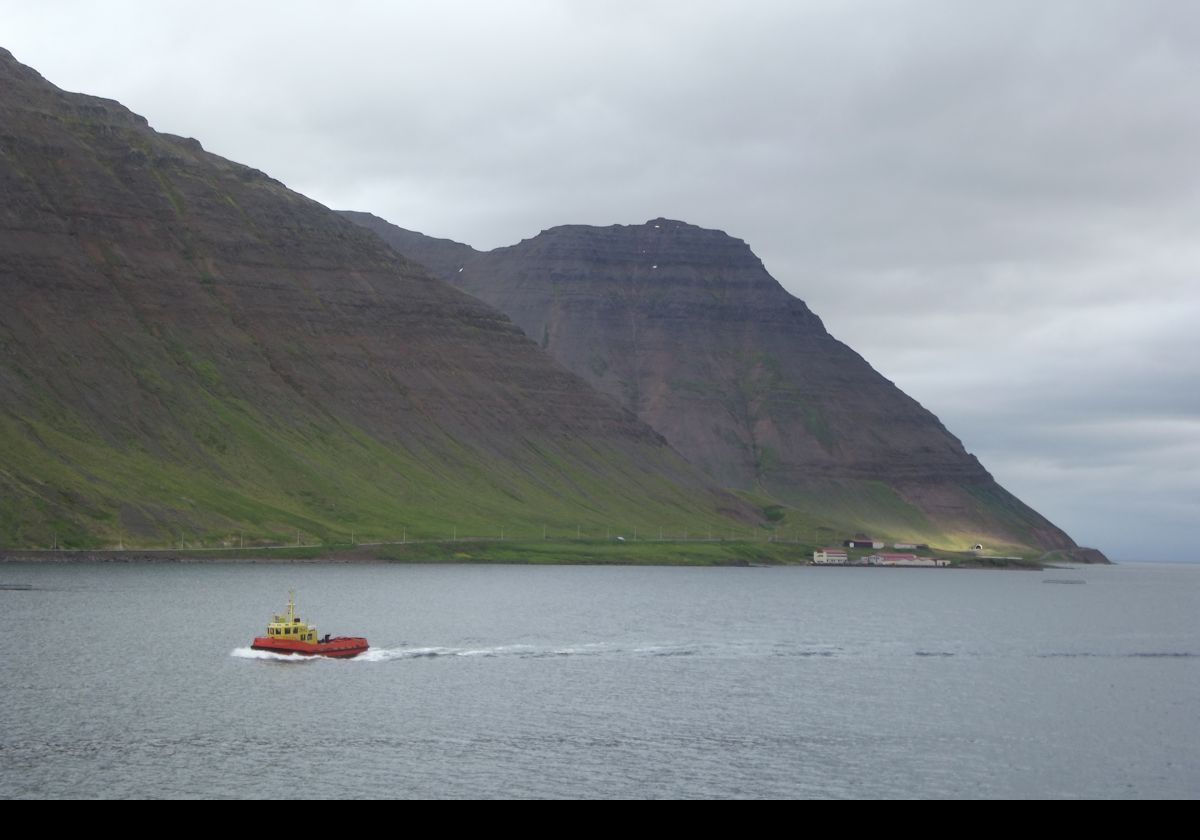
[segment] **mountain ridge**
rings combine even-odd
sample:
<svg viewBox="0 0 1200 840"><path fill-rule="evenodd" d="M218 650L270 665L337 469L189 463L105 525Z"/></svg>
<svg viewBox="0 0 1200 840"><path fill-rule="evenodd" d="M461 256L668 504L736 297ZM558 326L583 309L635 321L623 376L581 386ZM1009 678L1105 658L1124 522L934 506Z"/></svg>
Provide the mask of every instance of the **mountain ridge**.
<svg viewBox="0 0 1200 840"><path fill-rule="evenodd" d="M686 457L723 485L751 494L768 508L774 502L807 514L806 526L821 523L920 538L1069 549L1076 545L1065 533L1003 489L935 416L877 372L858 354L829 334L818 316L779 284L745 242L720 232L661 217L639 225L557 225L519 243L485 252L398 228L371 214L342 214L377 233L394 248L505 313L556 359L645 420Z"/></svg>
<svg viewBox="0 0 1200 840"><path fill-rule="evenodd" d="M506 316L445 284L362 229L258 170L209 154L197 140L162 134L116 101L62 91L4 51L0 57L0 339L0 540L11 546L163 541L185 544L242 532L273 542L304 532L324 539L486 532L613 523L756 524L759 512L725 493L666 446L658 434L541 353Z"/></svg>

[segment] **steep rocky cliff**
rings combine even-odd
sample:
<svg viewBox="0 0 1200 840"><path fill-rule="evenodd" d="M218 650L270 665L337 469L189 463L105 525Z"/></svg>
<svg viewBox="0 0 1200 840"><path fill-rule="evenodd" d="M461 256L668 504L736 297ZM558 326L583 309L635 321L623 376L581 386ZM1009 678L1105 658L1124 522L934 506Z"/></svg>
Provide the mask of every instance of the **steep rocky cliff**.
<svg viewBox="0 0 1200 840"><path fill-rule="evenodd" d="M746 243L722 233L663 218L631 226L553 228L513 246L482 253L460 244L420 236L364 214L349 214L405 254L502 311L554 357L649 423L686 457L724 485L750 492L770 511L773 501L793 508L793 517L807 528L828 527L947 544L975 542L1059 548L1074 545L1064 533L1003 489L937 418L872 369L858 354L828 334L819 318L771 277Z"/></svg>
<svg viewBox="0 0 1200 840"><path fill-rule="evenodd" d="M194 539L242 530L266 539L299 531L328 538L497 533L498 528L620 525L754 521L750 507L722 492L667 447L657 433L551 360L502 314L438 280L363 230L258 171L209 154L194 140L160 134L117 102L61 91L0 49L0 495L0 546Z"/></svg>

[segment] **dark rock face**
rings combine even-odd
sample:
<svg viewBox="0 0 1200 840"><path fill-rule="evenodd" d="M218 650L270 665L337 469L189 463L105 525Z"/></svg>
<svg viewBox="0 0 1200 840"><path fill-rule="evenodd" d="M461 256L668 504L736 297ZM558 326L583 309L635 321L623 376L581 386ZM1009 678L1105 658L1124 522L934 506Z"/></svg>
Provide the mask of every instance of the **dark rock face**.
<svg viewBox="0 0 1200 840"><path fill-rule="evenodd" d="M512 499L537 491L602 508L638 507L664 486L692 500L682 506L700 517L719 508L748 520L748 508L721 492L668 449L655 432L543 355L504 315L440 281L359 227L256 170L210 155L194 140L156 133L139 117L113 101L62 92L0 50L0 406L0 530L11 545L30 539L30 523L96 533L171 531L179 521L200 530L245 521L238 508L211 511L238 487L255 515L279 526L299 518L316 530L348 522L337 512L337 494L396 481L396 500L435 509L437 494L465 501L464 481L481 482L479 496ZM213 503L172 494L202 476L213 491ZM333 482L318 490L286 486L298 473ZM429 483L403 492L406 464L422 471ZM372 475L380 458L396 456L395 473ZM599 467L621 476L619 490Z"/></svg>
<svg viewBox="0 0 1200 840"><path fill-rule="evenodd" d="M436 277L443 278L455 276L464 265L480 253L470 246L447 239L438 239L397 227L370 213L351 211L340 211L341 216L376 233L398 253L431 270Z"/></svg>
<svg viewBox="0 0 1200 840"><path fill-rule="evenodd" d="M359 218L403 253L437 270L443 278L500 309L559 361L634 412L663 435L679 452L726 486L760 492L813 513L814 521L858 526L871 532L1055 548L1074 546L1068 536L1002 489L935 417L872 369L860 356L828 334L819 318L775 281L745 243L723 233L661 218L635 226L555 227L517 245L481 254L465 246L392 228L380 220Z"/></svg>

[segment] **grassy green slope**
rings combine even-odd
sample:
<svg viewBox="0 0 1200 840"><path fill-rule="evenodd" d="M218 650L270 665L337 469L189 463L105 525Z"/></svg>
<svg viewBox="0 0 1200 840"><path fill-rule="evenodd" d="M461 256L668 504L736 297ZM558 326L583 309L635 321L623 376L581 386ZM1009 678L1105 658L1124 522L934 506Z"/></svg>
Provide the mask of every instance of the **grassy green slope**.
<svg viewBox="0 0 1200 840"><path fill-rule="evenodd" d="M840 544L846 536L863 535L887 542L926 544L945 551L962 551L981 542L990 551L1006 554L1029 554L1037 543L1032 536L1024 540L999 538L989 533L985 526L975 528L967 524L949 526L933 522L919 509L904 499L892 488L882 482L849 479L825 482L808 490L795 487L777 496L762 493L738 492L740 497L761 509L768 522L767 528L783 540L798 539L816 546ZM985 518L990 506L999 506L1003 501L987 496L985 491L963 485L961 492L980 496L979 509Z"/></svg>
<svg viewBox="0 0 1200 840"><path fill-rule="evenodd" d="M539 534L544 526L557 533L666 528L672 531L729 526L729 520L706 510L666 477L628 468L628 457L582 442L552 442L529 448L525 461L501 460L447 439L445 450L421 452L382 443L335 417L293 428L269 420L245 402L210 399L208 412L192 411L175 432L174 453L150 452L140 445L118 446L78 425L0 412L0 446L6 454L0 476L0 546L21 547L57 545L71 547L193 545L245 539L247 543L301 540L337 541L461 536ZM662 456L647 450L647 459Z"/></svg>

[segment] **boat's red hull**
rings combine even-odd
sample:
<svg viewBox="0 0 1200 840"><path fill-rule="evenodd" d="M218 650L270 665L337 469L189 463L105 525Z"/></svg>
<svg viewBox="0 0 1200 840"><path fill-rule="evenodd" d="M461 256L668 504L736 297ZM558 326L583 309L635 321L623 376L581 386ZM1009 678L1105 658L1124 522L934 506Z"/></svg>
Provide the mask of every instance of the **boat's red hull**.
<svg viewBox="0 0 1200 840"><path fill-rule="evenodd" d="M261 650L286 655L320 656L340 658L350 658L365 652L368 648L367 639L360 637L335 637L326 642L312 643L268 637L256 637L251 646L253 650Z"/></svg>

